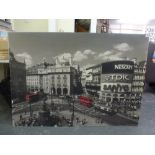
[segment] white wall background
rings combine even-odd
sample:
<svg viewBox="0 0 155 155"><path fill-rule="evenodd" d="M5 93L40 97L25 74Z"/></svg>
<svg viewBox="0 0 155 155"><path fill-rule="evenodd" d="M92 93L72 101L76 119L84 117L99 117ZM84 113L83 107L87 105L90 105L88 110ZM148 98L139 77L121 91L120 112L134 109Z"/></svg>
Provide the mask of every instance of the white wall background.
<svg viewBox="0 0 155 155"><path fill-rule="evenodd" d="M59 32L74 32L75 22L75 20L73 19L56 19L56 27L57 27L56 31Z"/></svg>

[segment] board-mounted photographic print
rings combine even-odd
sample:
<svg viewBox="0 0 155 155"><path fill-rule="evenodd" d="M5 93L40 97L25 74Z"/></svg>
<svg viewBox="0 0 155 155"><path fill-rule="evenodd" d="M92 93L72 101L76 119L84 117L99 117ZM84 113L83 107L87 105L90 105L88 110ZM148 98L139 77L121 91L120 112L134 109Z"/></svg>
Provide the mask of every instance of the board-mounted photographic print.
<svg viewBox="0 0 155 155"><path fill-rule="evenodd" d="M110 34L71 33L20 33L10 32L9 35L10 63L11 85L12 111L12 120L13 126L40 126L63 127L103 126L114 125L137 125L138 123L145 78L147 52L148 50L148 41L144 35Z"/></svg>

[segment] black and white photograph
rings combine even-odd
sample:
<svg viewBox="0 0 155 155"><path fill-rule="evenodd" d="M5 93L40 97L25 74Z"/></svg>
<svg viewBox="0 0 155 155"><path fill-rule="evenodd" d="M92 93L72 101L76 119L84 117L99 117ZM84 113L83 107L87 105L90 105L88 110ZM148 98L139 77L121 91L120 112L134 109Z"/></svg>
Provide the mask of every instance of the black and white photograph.
<svg viewBox="0 0 155 155"><path fill-rule="evenodd" d="M96 32L99 33L108 33L110 28L109 25L109 20L111 23L111 20L107 19L97 19Z"/></svg>
<svg viewBox="0 0 155 155"><path fill-rule="evenodd" d="M9 40L10 62L11 92L12 114L12 122L13 126L40 126L63 127L72 127L120 125L137 125L138 123L145 78L146 64L148 45L148 41L145 35L118 34L68 33L21 33L10 32L8 36Z"/></svg>

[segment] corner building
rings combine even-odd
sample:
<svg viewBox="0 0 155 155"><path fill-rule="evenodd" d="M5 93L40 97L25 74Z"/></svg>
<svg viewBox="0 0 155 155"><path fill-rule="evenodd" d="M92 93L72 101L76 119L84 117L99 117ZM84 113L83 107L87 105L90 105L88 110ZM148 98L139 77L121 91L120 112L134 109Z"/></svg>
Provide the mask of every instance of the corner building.
<svg viewBox="0 0 155 155"><path fill-rule="evenodd" d="M45 62L38 64L28 69L27 72L26 78L27 80L27 88L28 92L39 91L42 89L45 93L49 94L60 95L67 95L76 94L77 88L79 81L78 82L79 78L78 70L74 67L68 64L59 65L53 64L49 64Z"/></svg>
<svg viewBox="0 0 155 155"><path fill-rule="evenodd" d="M10 81L11 87L11 93L12 99L21 98L19 99L24 99L26 94L26 64L21 62L18 62L15 58L13 54L13 53L10 52L10 73L11 77Z"/></svg>

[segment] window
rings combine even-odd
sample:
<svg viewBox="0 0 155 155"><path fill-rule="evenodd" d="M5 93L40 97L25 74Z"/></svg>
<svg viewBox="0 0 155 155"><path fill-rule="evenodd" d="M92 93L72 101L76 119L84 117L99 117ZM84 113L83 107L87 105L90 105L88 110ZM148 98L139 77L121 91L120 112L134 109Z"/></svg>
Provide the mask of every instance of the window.
<svg viewBox="0 0 155 155"><path fill-rule="evenodd" d="M60 75L58 75L57 78L59 81L61 79Z"/></svg>
<svg viewBox="0 0 155 155"><path fill-rule="evenodd" d="M65 81L67 79L67 75L64 75L63 78Z"/></svg>

